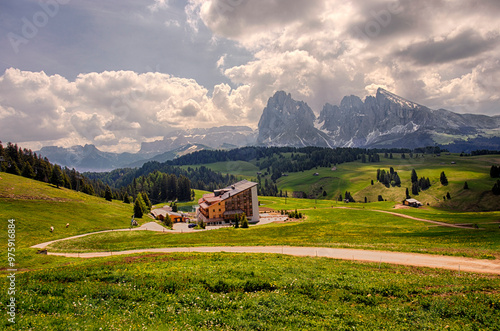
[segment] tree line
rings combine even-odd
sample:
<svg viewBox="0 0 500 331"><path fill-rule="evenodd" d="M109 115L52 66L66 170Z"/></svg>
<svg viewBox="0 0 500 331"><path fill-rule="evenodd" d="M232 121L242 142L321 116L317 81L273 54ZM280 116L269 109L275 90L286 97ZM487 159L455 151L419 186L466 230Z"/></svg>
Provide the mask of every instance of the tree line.
<svg viewBox="0 0 500 331"><path fill-rule="evenodd" d="M63 187L91 195L100 194L105 192L105 186L94 183L74 169L70 169L66 167L63 168L56 164L51 164L47 158L41 156L29 149L23 148L9 142L5 148L0 140L0 157L1 161L0 170L4 172L55 185L57 187Z"/></svg>

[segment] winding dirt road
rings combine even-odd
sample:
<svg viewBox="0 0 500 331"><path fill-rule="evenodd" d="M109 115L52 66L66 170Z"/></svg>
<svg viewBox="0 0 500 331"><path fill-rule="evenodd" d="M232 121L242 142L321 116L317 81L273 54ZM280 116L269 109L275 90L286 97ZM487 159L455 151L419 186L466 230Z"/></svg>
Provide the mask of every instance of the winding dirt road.
<svg viewBox="0 0 500 331"><path fill-rule="evenodd" d="M90 258L145 253L201 252L206 253L220 252L243 253L265 253L282 254L296 256L309 256L324 257L336 259L406 265L454 270L461 272L469 272L486 273L500 275L500 260L488 260L458 257L424 254L383 251L352 249L309 247L275 246L219 246L215 247L188 247L166 248L156 248L108 252L70 253L60 253L46 252L50 255L69 257ZM441 226L456 228L473 229L470 227L457 225L422 219L402 214L386 211L374 210L392 215L435 224ZM80 235L52 241L32 246L32 248L43 249L55 242L77 238L99 233L118 231L131 231L129 228L120 230L110 230ZM132 230L145 230L167 232L161 225L151 222ZM349 209L357 208L339 207Z"/></svg>
<svg viewBox="0 0 500 331"><path fill-rule="evenodd" d="M436 268L455 270L458 272L468 272L487 273L500 275L500 261L496 260L484 260L468 258L423 254L380 251L313 247L269 246L268 246L221 246L217 247L188 247L166 248L159 248L132 250L113 252L75 253L47 253L51 255L70 257L89 258L145 253L197 252L208 253L220 252L243 253L266 253L281 254L297 256L326 257L336 259L394 264Z"/></svg>

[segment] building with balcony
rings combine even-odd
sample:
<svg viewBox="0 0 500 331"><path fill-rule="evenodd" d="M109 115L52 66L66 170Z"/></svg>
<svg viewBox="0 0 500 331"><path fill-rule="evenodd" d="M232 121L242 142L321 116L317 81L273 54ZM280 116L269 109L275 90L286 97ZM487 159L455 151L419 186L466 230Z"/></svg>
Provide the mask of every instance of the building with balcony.
<svg viewBox="0 0 500 331"><path fill-rule="evenodd" d="M221 225L233 223L237 215L245 214L250 224L259 222L259 205L257 193L257 183L244 180L225 188L216 190L212 193L206 194L198 201L199 205L197 212L197 216L198 220L202 220L208 225Z"/></svg>

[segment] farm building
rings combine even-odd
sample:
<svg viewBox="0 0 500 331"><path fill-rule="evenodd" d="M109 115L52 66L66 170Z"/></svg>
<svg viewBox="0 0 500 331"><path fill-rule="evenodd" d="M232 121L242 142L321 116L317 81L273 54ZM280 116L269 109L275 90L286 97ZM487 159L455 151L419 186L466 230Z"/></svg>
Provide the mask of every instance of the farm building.
<svg viewBox="0 0 500 331"><path fill-rule="evenodd" d="M166 218L166 215L170 215L169 216L174 224L175 223L185 222L189 220L189 218L186 214L174 212L172 210L170 207L166 206L166 207L155 209L151 211L151 213L155 219L162 221Z"/></svg>
<svg viewBox="0 0 500 331"><path fill-rule="evenodd" d="M415 199L406 199L403 204L406 205L413 207L415 207L417 208L423 205L422 203Z"/></svg>
<svg viewBox="0 0 500 331"><path fill-rule="evenodd" d="M259 219L257 188L257 183L252 182L245 180L241 181L223 189L216 190L212 193L206 194L198 201L199 205L197 212L197 218L209 225L218 225L229 224L235 219L236 215L240 215L245 214L250 223L257 223Z"/></svg>

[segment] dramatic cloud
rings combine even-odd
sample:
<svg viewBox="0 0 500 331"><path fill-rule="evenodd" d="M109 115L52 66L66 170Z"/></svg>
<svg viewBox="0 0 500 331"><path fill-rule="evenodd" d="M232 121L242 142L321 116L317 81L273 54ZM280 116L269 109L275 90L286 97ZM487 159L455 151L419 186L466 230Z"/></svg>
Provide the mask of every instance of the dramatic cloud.
<svg viewBox="0 0 500 331"><path fill-rule="evenodd" d="M257 112L257 108L249 109L245 88L232 90L228 85L216 86L213 97L209 96L208 90L190 79L183 79L160 73L139 74L129 71L80 74L73 83L57 75L49 76L44 73L23 72L17 69L8 69L0 79L0 130L3 139L32 145L37 142L59 144L63 141L82 144L91 143L109 150L120 150L137 151L141 142L162 136L176 129L218 126L236 119L246 121L248 115Z"/></svg>
<svg viewBox="0 0 500 331"><path fill-rule="evenodd" d="M471 30L460 33L459 35L449 39L447 38L437 41L432 40L411 45L406 49L396 54L405 57L407 57L422 65L427 65L452 62L457 60L469 58L495 48L498 41L498 36L491 37L486 39Z"/></svg>
<svg viewBox="0 0 500 331"><path fill-rule="evenodd" d="M45 12L39 1L30 1L1 5L0 18L0 66L5 72L0 78L0 139L39 145L62 145L92 143L108 151L137 150L141 142L154 140L175 129L227 125L256 125L268 98L278 90L290 92L294 98L306 101L318 113L325 103L338 104L344 95L366 96L383 87L406 98L433 108L444 108L460 112L498 114L500 99L500 20L500 3L495 0L424 0L420 1L400 0L343 1L339 0L151 0L144 2L130 0L90 1L61 3L58 12L38 27L33 36L24 34L27 22L33 22L33 16ZM27 41L13 47L12 34Z"/></svg>

